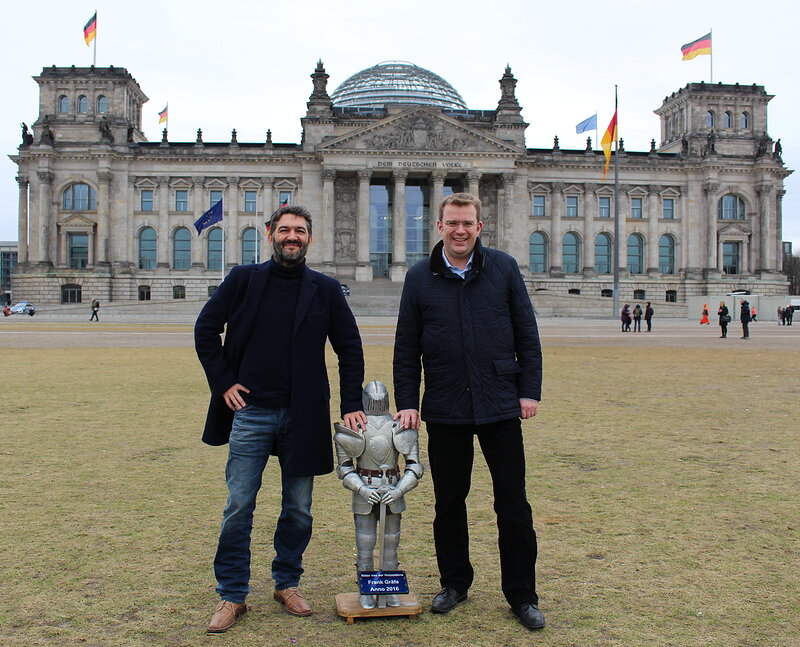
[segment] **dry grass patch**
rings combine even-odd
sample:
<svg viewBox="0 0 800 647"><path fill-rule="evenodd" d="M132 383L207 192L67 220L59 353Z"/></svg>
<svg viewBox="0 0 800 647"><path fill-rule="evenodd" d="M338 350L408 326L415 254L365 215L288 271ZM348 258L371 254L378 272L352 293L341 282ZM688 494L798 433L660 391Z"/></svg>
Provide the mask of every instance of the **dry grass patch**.
<svg viewBox="0 0 800 647"><path fill-rule="evenodd" d="M201 646L215 640L230 645L356 645L360 647L428 645L724 646L798 646L798 454L798 384L790 375L799 365L797 353L594 347L547 347L544 402L539 417L525 424L530 494L540 541L539 588L549 627L535 637L515 623L501 597L490 484L484 463L477 459L470 502L476 581L468 602L444 618L425 613L419 620L367 621L348 626L334 614L333 595L354 588L353 535L347 493L333 474L317 479L315 487L315 534L306 557L304 587L317 612L309 620L288 617L271 600L271 540L279 497L278 465L269 464L256 516L251 613L226 637L207 638L203 631L214 605L212 562L224 499L224 448L206 448L199 439L207 401L205 381L191 349L15 349L5 351L6 366L27 367L5 373L3 442L0 451L0 558L6 602L0 609L0 645ZM431 535L431 482L428 475L411 495L400 556L424 608L439 588ZM367 347L368 378L390 382L391 346Z"/></svg>

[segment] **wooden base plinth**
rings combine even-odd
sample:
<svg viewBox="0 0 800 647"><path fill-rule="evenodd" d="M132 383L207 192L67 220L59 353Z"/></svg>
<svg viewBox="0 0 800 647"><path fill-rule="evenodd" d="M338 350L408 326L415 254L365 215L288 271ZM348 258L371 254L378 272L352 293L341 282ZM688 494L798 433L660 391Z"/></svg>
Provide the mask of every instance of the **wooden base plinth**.
<svg viewBox="0 0 800 647"><path fill-rule="evenodd" d="M358 593L343 593L335 596L337 612L340 616L346 618L349 623L353 624L356 618L401 616L416 617L422 612L421 606L417 599L416 595L412 593L399 595L400 606L368 609L361 607Z"/></svg>

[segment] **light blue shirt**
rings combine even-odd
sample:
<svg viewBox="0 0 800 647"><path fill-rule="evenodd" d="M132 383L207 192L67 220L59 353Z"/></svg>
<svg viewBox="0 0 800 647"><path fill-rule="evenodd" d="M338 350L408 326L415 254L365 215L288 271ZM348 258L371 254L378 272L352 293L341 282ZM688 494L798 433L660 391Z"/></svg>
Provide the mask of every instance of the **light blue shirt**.
<svg viewBox="0 0 800 647"><path fill-rule="evenodd" d="M458 267L451 264L448 259L444 251L444 248L442 248L442 254L444 262L447 268L448 268L460 278L465 280L465 275L472 267L472 263L474 251L470 256L466 265L464 269Z"/></svg>

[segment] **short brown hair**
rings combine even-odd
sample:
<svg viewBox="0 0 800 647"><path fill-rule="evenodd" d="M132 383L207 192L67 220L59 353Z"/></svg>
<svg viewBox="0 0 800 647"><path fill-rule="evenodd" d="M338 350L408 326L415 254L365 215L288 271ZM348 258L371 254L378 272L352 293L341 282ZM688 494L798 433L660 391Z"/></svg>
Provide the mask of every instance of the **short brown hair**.
<svg viewBox="0 0 800 647"><path fill-rule="evenodd" d="M309 236L312 236L312 217L308 209L300 205L292 204L287 204L282 206L272 214L271 218L265 223L270 234L273 235L278 222L282 216L288 213L304 218L307 223Z"/></svg>
<svg viewBox="0 0 800 647"><path fill-rule="evenodd" d="M473 205L476 209L477 219L480 223L482 204L479 198L467 193L453 193L442 200L439 206L438 220L442 221L443 217L443 213L445 206L452 204L452 205L461 206Z"/></svg>

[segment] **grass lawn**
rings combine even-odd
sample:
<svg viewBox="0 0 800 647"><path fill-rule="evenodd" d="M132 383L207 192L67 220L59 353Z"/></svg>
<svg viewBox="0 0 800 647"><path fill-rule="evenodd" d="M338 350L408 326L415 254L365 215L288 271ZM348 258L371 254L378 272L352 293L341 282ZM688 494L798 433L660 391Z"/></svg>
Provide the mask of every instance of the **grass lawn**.
<svg viewBox="0 0 800 647"><path fill-rule="evenodd" d="M306 556L303 586L316 614L304 620L285 615L271 598L271 539L280 495L277 462L268 464L254 524L251 612L226 636L208 637L203 633L215 603L212 562L225 495L225 448L204 447L199 440L207 404L207 385L191 348L4 349L4 370L0 456L0 562L5 602L0 607L0 645L10 647L227 645L400 647L405 646L698 646L779 647L800 645L800 522L797 502L800 480L798 353L737 348L720 350L591 346L546 346L545 390L539 416L524 423L528 463L528 488L539 539L538 589L549 627L533 635L514 621L501 594L489 472L478 454L470 502L472 548L477 577L468 601L448 616L432 616L427 608L439 585L432 545L432 486L429 474L409 496L400 549L401 564L425 611L418 619L367 620L349 626L334 613L334 594L354 590L354 543L348 493L333 474L315 480L315 533ZM390 383L391 346L367 346L367 377ZM331 378L336 380L335 358L329 357Z"/></svg>

